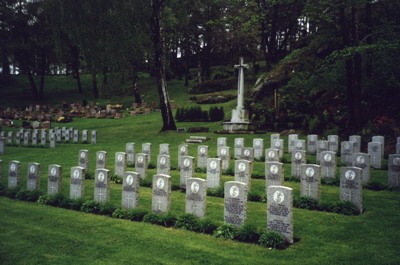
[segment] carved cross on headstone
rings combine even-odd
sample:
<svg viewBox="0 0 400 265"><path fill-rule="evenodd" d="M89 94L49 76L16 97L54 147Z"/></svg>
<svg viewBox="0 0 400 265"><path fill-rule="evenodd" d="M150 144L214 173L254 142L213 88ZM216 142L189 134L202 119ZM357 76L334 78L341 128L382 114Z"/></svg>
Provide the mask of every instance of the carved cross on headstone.
<svg viewBox="0 0 400 265"><path fill-rule="evenodd" d="M99 196L99 200L103 200L102 199L105 195L106 194L102 193L103 189L98 189L97 195Z"/></svg>
<svg viewBox="0 0 400 265"><path fill-rule="evenodd" d="M130 208L131 203L133 199L133 197L131 193L130 192L125 196L125 200L127 201L127 207Z"/></svg>
<svg viewBox="0 0 400 265"><path fill-rule="evenodd" d="M314 192L316 190L312 189L311 190L311 185L312 184L308 183L308 187L304 190L306 190L309 197L311 197L311 192Z"/></svg>
<svg viewBox="0 0 400 265"><path fill-rule="evenodd" d="M157 201L158 206L158 210L161 211L161 208L162 202L161 198L158 198Z"/></svg>

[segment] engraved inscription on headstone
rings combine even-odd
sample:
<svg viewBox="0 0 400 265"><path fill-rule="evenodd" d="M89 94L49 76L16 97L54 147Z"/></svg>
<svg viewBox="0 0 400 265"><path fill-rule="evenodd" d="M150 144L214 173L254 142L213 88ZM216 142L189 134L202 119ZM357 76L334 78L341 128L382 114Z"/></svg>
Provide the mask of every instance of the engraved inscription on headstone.
<svg viewBox="0 0 400 265"><path fill-rule="evenodd" d="M207 167L208 151L208 146L203 145L199 145L201 146L198 146L197 166L197 167L201 168L205 168Z"/></svg>
<svg viewBox="0 0 400 265"><path fill-rule="evenodd" d="M317 145L316 158L316 162L319 163L320 163L321 155L320 157L321 152L326 151L330 151L328 150L329 146L329 142L324 140L319 140L318 142L317 140Z"/></svg>
<svg viewBox="0 0 400 265"><path fill-rule="evenodd" d="M126 172L127 162L127 154L124 152L116 152L115 155L115 172L114 174L120 177L123 177L125 170Z"/></svg>
<svg viewBox="0 0 400 265"><path fill-rule="evenodd" d="M105 151L100 151L96 152L96 169L102 168L106 168L107 166L107 152Z"/></svg>
<svg viewBox="0 0 400 265"><path fill-rule="evenodd" d="M181 158L180 177L180 188L184 190L186 187L187 179L193 177L193 171L194 157L188 156L182 156Z"/></svg>
<svg viewBox="0 0 400 265"><path fill-rule="evenodd" d="M165 154L159 154L157 158L157 174L161 174L170 175L170 156Z"/></svg>
<svg viewBox="0 0 400 265"><path fill-rule="evenodd" d="M349 141L352 142L353 142L353 153L360 153L361 151L361 136L357 135L353 135L349 137Z"/></svg>
<svg viewBox="0 0 400 265"><path fill-rule="evenodd" d="M62 168L60 165L52 164L48 166L48 185L47 194L49 195L53 195L59 193L61 193L62 181Z"/></svg>
<svg viewBox="0 0 400 265"><path fill-rule="evenodd" d="M96 130L92 130L91 133L91 144L96 144L97 142L97 132Z"/></svg>
<svg viewBox="0 0 400 265"><path fill-rule="evenodd" d="M282 139L276 139L271 142L271 148L274 148L279 150L279 158L282 158L283 157L284 145L284 140Z"/></svg>
<svg viewBox="0 0 400 265"><path fill-rule="evenodd" d="M109 201L110 199L110 183L109 185L110 179L110 170L104 169L105 168L101 169L96 169L95 173L94 194L94 201L99 202L97 203L103 204Z"/></svg>
<svg viewBox="0 0 400 265"><path fill-rule="evenodd" d="M39 190L40 188L40 173L39 175L40 169L40 164L32 162L28 164L27 177L27 190L33 191L34 190Z"/></svg>
<svg viewBox="0 0 400 265"><path fill-rule="evenodd" d="M71 168L70 185L70 198L72 199L76 199L80 198L84 196L85 189L84 188L85 180L84 182L85 170L83 167L77 166Z"/></svg>
<svg viewBox="0 0 400 265"><path fill-rule="evenodd" d="M321 177L328 180L331 179L331 180L335 178L336 170L336 153L332 151L324 151L320 153L321 161L320 159L321 171Z"/></svg>
<svg viewBox="0 0 400 265"><path fill-rule="evenodd" d="M391 187L399 188L400 186L400 155L398 154L390 154L388 158L388 185L391 189Z"/></svg>
<svg viewBox="0 0 400 265"><path fill-rule="evenodd" d="M328 150L334 152L338 153L339 141L339 136L337 135L328 135L327 140L328 138Z"/></svg>
<svg viewBox="0 0 400 265"><path fill-rule="evenodd" d="M230 147L226 146L223 146L219 148L218 158L220 158L222 163L222 170L227 170L229 168L230 160Z"/></svg>
<svg viewBox="0 0 400 265"><path fill-rule="evenodd" d="M221 159L217 158L208 158L207 161L207 188L217 188L220 186L221 176Z"/></svg>
<svg viewBox="0 0 400 265"><path fill-rule="evenodd" d="M279 162L279 150L274 148L267 148L269 149L265 149L265 162Z"/></svg>
<svg viewBox="0 0 400 265"><path fill-rule="evenodd" d="M78 165L83 168L84 168L86 172L88 170L88 166L89 152L88 150L79 150L79 154Z"/></svg>
<svg viewBox="0 0 400 265"><path fill-rule="evenodd" d="M128 165L133 165L135 162L135 143L131 142L127 143L126 142L126 147L127 161Z"/></svg>
<svg viewBox="0 0 400 265"><path fill-rule="evenodd" d="M288 243L291 244L293 243L293 189L288 187L280 186L270 186L267 190L267 229L273 231L277 232L283 235Z"/></svg>
<svg viewBox="0 0 400 265"><path fill-rule="evenodd" d="M135 157L136 158L135 167L135 171L139 174L141 179L145 179L147 175L147 170L148 164L146 154L142 153L138 153Z"/></svg>
<svg viewBox="0 0 400 265"><path fill-rule="evenodd" d="M195 215L196 217L201 218L205 217L206 212L206 208L207 188L206 180L198 178L188 178L187 182L186 197L186 203L185 212L191 214Z"/></svg>
<svg viewBox="0 0 400 265"><path fill-rule="evenodd" d="M350 166L352 163L353 149L354 149L353 144L354 142L347 141L343 141L341 144L341 163L345 165Z"/></svg>
<svg viewBox="0 0 400 265"><path fill-rule="evenodd" d="M369 142L368 145L368 154L370 155L370 159L371 167L375 168L376 169L380 169L382 166L382 143L380 142Z"/></svg>
<svg viewBox="0 0 400 265"><path fill-rule="evenodd" d="M343 200L352 202L356 206L361 214L363 209L362 200L362 192L361 173L361 169L356 167L342 167L340 170L340 199Z"/></svg>
<svg viewBox="0 0 400 265"><path fill-rule="evenodd" d="M303 164L301 170L301 185L300 194L303 198L305 196L310 197L318 201L319 201L320 197L320 189L321 177L320 179L321 166L314 164Z"/></svg>
<svg viewBox="0 0 400 265"><path fill-rule="evenodd" d="M266 193L267 191L269 186L281 186L284 180L283 169L283 163L277 162L266 162L265 165L266 186Z"/></svg>
<svg viewBox="0 0 400 265"><path fill-rule="evenodd" d="M288 153L292 154L295 144L295 143L298 139L298 135L296 134L289 134L288 139Z"/></svg>
<svg viewBox="0 0 400 265"><path fill-rule="evenodd" d="M247 216L247 200L248 188L246 184L241 182L235 181L229 181L225 182L224 189L224 220L226 223L231 224L238 227L246 222Z"/></svg>
<svg viewBox="0 0 400 265"><path fill-rule="evenodd" d="M304 151L294 151L292 152L291 163L291 176L296 177L294 178L300 179L301 173L301 165L306 163L306 152Z"/></svg>
<svg viewBox="0 0 400 265"><path fill-rule="evenodd" d="M261 138L255 138L257 139L253 139L254 159L260 160L263 155L264 147L264 140Z"/></svg>
<svg viewBox="0 0 400 265"><path fill-rule="evenodd" d="M235 138L234 143L234 158L237 159L241 159L242 151L243 146L244 148L244 138Z"/></svg>
<svg viewBox="0 0 400 265"><path fill-rule="evenodd" d="M372 142L380 142L381 144L381 148L380 152L381 156L381 160L383 160L384 156L385 148L385 140L384 136L373 136L372 138Z"/></svg>
<svg viewBox="0 0 400 265"><path fill-rule="evenodd" d="M169 151L169 144L165 143L161 144L160 143L159 150L159 154L169 155L170 154Z"/></svg>
<svg viewBox="0 0 400 265"><path fill-rule="evenodd" d="M140 176L137 172L128 171L124 173L123 181L122 194L122 208L125 209L130 209L135 208L138 206L139 200L139 190L140 186L139 182Z"/></svg>
<svg viewBox="0 0 400 265"><path fill-rule="evenodd" d="M235 160L235 181L241 182L247 184L248 190L252 189L251 188L251 177L252 169L251 171L252 166L252 162L247 160Z"/></svg>
<svg viewBox="0 0 400 265"><path fill-rule="evenodd" d="M13 188L18 186L20 182L20 171L21 163L18 161L14 160L9 162L9 167L8 184L8 188Z"/></svg>
<svg viewBox="0 0 400 265"><path fill-rule="evenodd" d="M361 172L362 184L367 184L370 180L370 155L366 153L354 153L352 159L352 166L356 167L361 168L362 171Z"/></svg>
<svg viewBox="0 0 400 265"><path fill-rule="evenodd" d="M153 176L152 193L152 211L155 213L163 214L168 212L170 208L171 196L171 177L167 175L159 174Z"/></svg>
<svg viewBox="0 0 400 265"><path fill-rule="evenodd" d="M149 143L143 143L142 146L142 153L146 154L147 162L150 163L151 161L151 145L153 144Z"/></svg>
<svg viewBox="0 0 400 265"><path fill-rule="evenodd" d="M181 165L181 157L183 156L187 156L188 154L188 145L186 144L182 144L178 146L178 169L180 169Z"/></svg>

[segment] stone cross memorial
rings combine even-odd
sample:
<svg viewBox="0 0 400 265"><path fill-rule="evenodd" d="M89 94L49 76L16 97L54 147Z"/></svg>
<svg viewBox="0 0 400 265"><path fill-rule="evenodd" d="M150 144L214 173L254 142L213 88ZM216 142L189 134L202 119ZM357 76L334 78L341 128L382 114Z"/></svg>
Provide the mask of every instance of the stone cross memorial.
<svg viewBox="0 0 400 265"><path fill-rule="evenodd" d="M114 173L116 176L123 177L127 167L127 154L124 152L116 152L115 155L115 173Z"/></svg>
<svg viewBox="0 0 400 265"><path fill-rule="evenodd" d="M182 144L178 146L178 169L180 169L181 165L181 157L184 156L188 156L188 145L186 144Z"/></svg>
<svg viewBox="0 0 400 265"><path fill-rule="evenodd" d="M96 169L105 168L107 167L107 152L105 151L99 151L97 152L96 153Z"/></svg>
<svg viewBox="0 0 400 265"><path fill-rule="evenodd" d="M242 151L243 146L244 148L244 138L235 138L234 141L234 158L237 159L241 159Z"/></svg>
<svg viewBox="0 0 400 265"><path fill-rule="evenodd" d="M180 177L180 188L183 190L187 189L186 188L187 179L193 177L194 165L194 157L188 156L182 156L181 158Z"/></svg>
<svg viewBox="0 0 400 265"><path fill-rule="evenodd" d="M222 163L222 170L227 170L229 168L230 164L230 147L226 146L224 146L220 148L218 154L218 158L220 158Z"/></svg>
<svg viewBox="0 0 400 265"><path fill-rule="evenodd" d="M125 147L127 156L127 161L128 165L133 165L135 162L135 143L131 142L127 142Z"/></svg>
<svg viewBox="0 0 400 265"><path fill-rule="evenodd" d="M152 191L152 210L154 213L163 214L168 212L170 208L171 196L171 177L167 175L159 174L153 176Z"/></svg>
<svg viewBox="0 0 400 265"><path fill-rule="evenodd" d="M147 162L150 163L151 161L151 145L153 144L149 143L143 143L142 146L142 153L146 154Z"/></svg>
<svg viewBox="0 0 400 265"><path fill-rule="evenodd" d="M40 164L38 163L32 162L28 164L27 179L27 190L32 191L41 189L40 188Z"/></svg>
<svg viewBox="0 0 400 265"><path fill-rule="evenodd" d="M362 199L362 186L361 173L361 169L356 167L342 167L340 170L340 199L345 201L349 201L355 205L361 214L363 210Z"/></svg>
<svg viewBox="0 0 400 265"><path fill-rule="evenodd" d="M20 178L20 173L21 163L18 161L14 160L9 162L9 166L8 183L8 188L14 188L18 186L20 182L21 176Z"/></svg>
<svg viewBox="0 0 400 265"><path fill-rule="evenodd" d="M269 148L265 150L265 162L279 162L279 150L274 148Z"/></svg>
<svg viewBox="0 0 400 265"><path fill-rule="evenodd" d="M71 168L70 185L70 199L76 199L84 197L85 191L85 180L84 182L85 176L85 170L83 167L77 166Z"/></svg>
<svg viewBox="0 0 400 265"><path fill-rule="evenodd" d="M198 148L197 165L197 167L201 168L205 168L207 167L208 151L208 146L204 145L199 145Z"/></svg>
<svg viewBox="0 0 400 265"><path fill-rule="evenodd" d="M264 147L264 140L261 138L260 138L253 139L254 159L260 160L263 155Z"/></svg>
<svg viewBox="0 0 400 265"><path fill-rule="evenodd" d="M283 163L277 162L266 162L265 165L266 186L266 193L267 191L269 186L281 186L284 180L283 169Z"/></svg>
<svg viewBox="0 0 400 265"><path fill-rule="evenodd" d="M235 160L235 181L245 183L247 186L249 191L251 188L251 177L252 169L251 171L252 166L252 162L247 160Z"/></svg>
<svg viewBox="0 0 400 265"><path fill-rule="evenodd" d="M48 183L47 188L48 186L47 193L49 195L54 195L58 193L61 193L62 181L62 168L60 165L54 164L52 164L48 166Z"/></svg>
<svg viewBox="0 0 400 265"><path fill-rule="evenodd" d="M380 169L382 166L382 143L380 142L369 142L368 145L368 154L370 155L371 161L370 159L371 164L371 168L372 167L376 169Z"/></svg>
<svg viewBox="0 0 400 265"><path fill-rule="evenodd" d="M354 151L352 150L354 149L353 142L348 141L345 141L341 142L341 162L343 165L350 166L352 163L352 159Z"/></svg>
<svg viewBox="0 0 400 265"><path fill-rule="evenodd" d="M135 208L138 206L139 200L140 176L138 173L130 171L126 171L124 174L123 180L122 193L122 203L121 207L124 209L130 209Z"/></svg>
<svg viewBox="0 0 400 265"><path fill-rule="evenodd" d="M301 181L300 196L303 197L310 197L316 200L317 201L319 201L320 197L320 191L321 177L320 179L321 166L314 164L303 164L301 170Z"/></svg>
<svg viewBox="0 0 400 265"><path fill-rule="evenodd" d="M388 158L388 187L391 188L399 188L400 186L400 155L398 154L390 154Z"/></svg>
<svg viewBox="0 0 400 265"><path fill-rule="evenodd" d="M157 158L157 174L171 175L170 174L170 156L165 154L159 154Z"/></svg>
<svg viewBox="0 0 400 265"><path fill-rule="evenodd" d="M321 177L325 179L326 180L332 180L335 178L336 170L336 153L332 151L324 151L322 152L321 153L321 158L320 162L321 168Z"/></svg>
<svg viewBox="0 0 400 265"><path fill-rule="evenodd" d="M241 182L235 181L229 181L225 182L224 189L224 222L238 227L246 222L247 216L247 200L248 188L246 184Z"/></svg>
<svg viewBox="0 0 400 265"><path fill-rule="evenodd" d="M306 163L306 151L294 151L292 152L291 161L291 176L296 177L294 178L300 179L301 175L301 166Z"/></svg>
<svg viewBox="0 0 400 265"><path fill-rule="evenodd" d="M307 154L314 155L316 154L317 144L318 139L318 135L314 134L312 134L307 136Z"/></svg>
<svg viewBox="0 0 400 265"><path fill-rule="evenodd" d="M354 153L352 159L352 166L356 167L361 168L362 185L363 184L367 184L370 180L370 155L366 153L362 153L360 152L358 153Z"/></svg>
<svg viewBox="0 0 400 265"><path fill-rule="evenodd" d="M208 158L207 161L207 188L216 188L220 187L221 177L221 159L217 158Z"/></svg>
<svg viewBox="0 0 400 265"><path fill-rule="evenodd" d="M141 179L145 179L147 175L147 170L148 164L146 154L142 153L138 153L135 157L136 158L135 167L135 171L139 174Z"/></svg>
<svg viewBox="0 0 400 265"><path fill-rule="evenodd" d="M281 234L285 237L287 243L292 244L293 242L293 189L288 187L280 186L270 186L267 190L267 228L268 230L277 232Z"/></svg>
<svg viewBox="0 0 400 265"><path fill-rule="evenodd" d="M110 199L110 183L109 185L110 179L110 170L104 169L105 168L101 169L96 169L95 173L94 194L94 201L98 202L99 204L103 204L109 201Z"/></svg>
<svg viewBox="0 0 400 265"><path fill-rule="evenodd" d="M198 178L188 178L187 182L186 197L186 203L185 212L188 214L192 214L199 218L205 217L206 213L206 205L207 191L207 187L206 180Z"/></svg>

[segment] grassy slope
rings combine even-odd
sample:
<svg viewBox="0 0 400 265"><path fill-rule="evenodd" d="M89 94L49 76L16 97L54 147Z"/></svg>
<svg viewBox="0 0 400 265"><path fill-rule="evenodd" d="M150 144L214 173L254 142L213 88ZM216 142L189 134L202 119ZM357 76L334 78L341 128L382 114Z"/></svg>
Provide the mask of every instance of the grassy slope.
<svg viewBox="0 0 400 265"><path fill-rule="evenodd" d="M264 264L307 264L397 264L400 251L398 244L400 213L400 194L392 192L363 190L365 212L362 216L350 217L334 214L295 209L294 216L294 234L299 241L285 251L268 250L257 246L216 239L209 236L145 224L125 221L60 209L0 198L0 264L122 264L126 263L144 264ZM132 141L136 143L136 149L141 151L141 143L149 142L153 144L153 162L160 143L170 143L172 165L177 165L177 147L191 134L159 133L161 120L158 112L145 116L128 117L118 120L75 119L73 123L66 125L82 129L98 129L98 141L97 145L71 144L62 144L53 149L7 147L6 154L0 157L3 162L3 175L7 174L8 161L16 159L22 161L22 187L26 182L26 169L29 162L39 162L41 166L41 190L45 192L47 165L54 163L62 165L64 173L63 194L69 194L69 168L78 164L78 149L89 149L91 157L89 167L93 171L95 165L93 159L95 152L101 150L109 152L108 169L114 172L114 152L124 150L126 142ZM248 220L263 229L266 224L266 204L250 202L248 206ZM223 221L223 199L207 197L207 216L220 223ZM176 81L170 83L171 98L180 104L190 104L183 87ZM177 215L184 213L184 193L173 191L172 202L172 214ZM338 187L322 186L322 201L337 201L339 196ZM140 208L151 209L151 189L142 187L140 194ZM117 207L120 203L121 185L111 184L111 200ZM206 144L210 146L210 156L216 156L216 140L219 135L208 133L200 133L211 138ZM220 123L202 123L198 124L182 123L178 127L207 126L211 131L221 129ZM387 173L383 170L372 170L372 179L383 183L387 183ZM269 134L244 136L246 145L251 145L251 140L255 137L265 138L265 146L269 146ZM93 180L86 180L86 199L93 198ZM252 190L263 191L265 186L264 181L252 179ZM262 174L264 169L263 163L255 163L255 173ZM295 190L295 195L299 194L299 183L284 182ZM179 183L179 172L172 170L173 183ZM190 145L190 154L195 156L197 152L197 145ZM228 142L231 147L236 135L228 135ZM232 176L224 176L222 181L233 180ZM286 172L290 172L290 166L286 163L285 168ZM156 170L149 170L149 177L154 174ZM152 89L150 82L143 86ZM0 181L6 184L6 176ZM204 178L204 173L195 175ZM60 127L64 124L52 124ZM119 99L111 99L115 102Z"/></svg>

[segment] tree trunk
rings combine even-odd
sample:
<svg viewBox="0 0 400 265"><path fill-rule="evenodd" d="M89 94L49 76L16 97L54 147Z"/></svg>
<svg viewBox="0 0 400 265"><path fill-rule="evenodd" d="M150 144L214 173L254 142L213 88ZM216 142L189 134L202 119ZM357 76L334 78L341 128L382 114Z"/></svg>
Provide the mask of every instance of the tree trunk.
<svg viewBox="0 0 400 265"><path fill-rule="evenodd" d="M31 71L29 70L28 69L27 73L29 81L31 88L32 94L34 95L35 99L38 99L38 90L34 79Z"/></svg>
<svg viewBox="0 0 400 265"><path fill-rule="evenodd" d="M137 73L136 66L132 66L131 76L132 82L132 88L133 94L135 98L135 103L139 103L138 104L142 103L142 100L137 83L138 78Z"/></svg>
<svg viewBox="0 0 400 265"><path fill-rule="evenodd" d="M93 97L95 99L99 99L99 93L97 83L97 76L95 72L93 70L92 75L92 81Z"/></svg>
<svg viewBox="0 0 400 265"><path fill-rule="evenodd" d="M154 54L154 58L156 74L156 79L157 85L160 101L160 105L163 122L163 127L162 125L161 131L174 130L175 132L176 127L172 112L170 105L168 93L167 86L165 78L165 65L164 58L161 22L161 15L163 8L164 0L151 0L152 10L152 22L151 20Z"/></svg>
<svg viewBox="0 0 400 265"><path fill-rule="evenodd" d="M43 50L42 54L40 70L40 82L39 95L39 99L42 100L44 95L44 85L45 81L46 63L46 58L45 53Z"/></svg>
<svg viewBox="0 0 400 265"><path fill-rule="evenodd" d="M9 75L10 73L10 64L9 59L7 54L6 49L3 48L2 51L2 74L5 75Z"/></svg>
<svg viewBox="0 0 400 265"><path fill-rule="evenodd" d="M78 93L83 94L83 92L80 77L80 52L78 47L76 46L74 46L71 48L72 64L73 77L77 79L77 83Z"/></svg>

